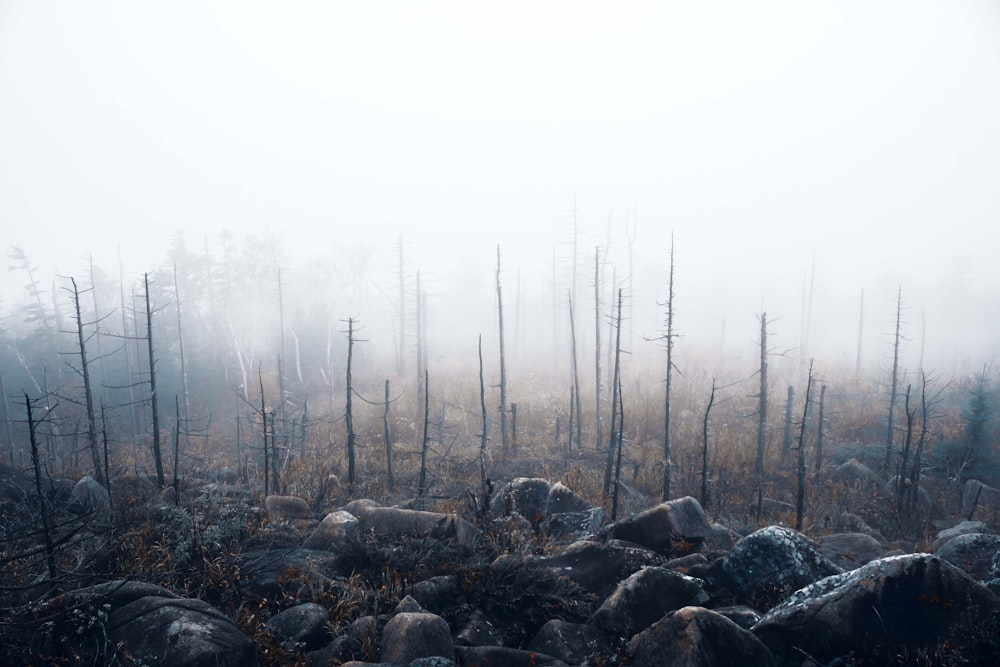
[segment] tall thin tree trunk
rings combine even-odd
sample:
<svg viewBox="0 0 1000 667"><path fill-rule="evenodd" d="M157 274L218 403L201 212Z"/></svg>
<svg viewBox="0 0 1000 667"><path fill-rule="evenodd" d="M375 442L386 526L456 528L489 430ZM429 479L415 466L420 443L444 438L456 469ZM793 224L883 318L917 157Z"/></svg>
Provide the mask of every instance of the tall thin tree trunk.
<svg viewBox="0 0 1000 667"><path fill-rule="evenodd" d="M792 422L792 415L794 395L794 387L790 384L787 389L787 393L785 410L782 451L782 463L786 462L790 456L791 452L792 436L793 423Z"/></svg>
<svg viewBox="0 0 1000 667"><path fill-rule="evenodd" d="M395 485L393 466L393 449L392 434L390 424L390 380L386 379L384 385L384 401L383 424L384 437L386 450L387 482L390 489L394 489Z"/></svg>
<svg viewBox="0 0 1000 667"><path fill-rule="evenodd" d="M576 442L579 449L582 445L582 407L580 393L580 386L577 357L577 349L575 332L574 309L574 302L572 293L570 293L568 300L571 337L571 346L573 379L573 384L571 390L571 402L575 400L576 436ZM569 443L570 448L572 448L573 441L571 436ZM574 412L571 404L571 419ZM570 431L572 437L573 430L571 426Z"/></svg>
<svg viewBox="0 0 1000 667"><path fill-rule="evenodd" d="M399 289L398 318L399 334L397 368L397 372L401 378L405 372L406 338L406 321L405 298L405 271L402 236L399 234L397 243L398 247L398 267Z"/></svg>
<svg viewBox="0 0 1000 667"><path fill-rule="evenodd" d="M158 397L157 393L153 334L152 329L152 312L148 273L144 273L146 322L147 334L146 335L148 358L150 398L152 417L152 429L153 451L157 477L157 484L162 489L165 484L165 480L160 443L160 435L158 409Z"/></svg>
<svg viewBox="0 0 1000 667"><path fill-rule="evenodd" d="M261 363L258 363L258 377L260 389L261 403L261 411L263 442L264 476L264 496L268 497L270 489L270 466L269 443L267 425L267 414L262 375Z"/></svg>
<svg viewBox="0 0 1000 667"><path fill-rule="evenodd" d="M716 390L716 382L713 377L711 388L710 398L704 414L702 434L703 438L702 457L701 488L700 502L703 508L708 507L708 456L709 434L709 418L711 409L714 403L714 399Z"/></svg>
<svg viewBox="0 0 1000 667"><path fill-rule="evenodd" d="M807 385L798 441L798 488L796 510L796 523L795 530L801 532L803 523L805 504L806 459L805 452L805 436L813 375L813 361L809 361Z"/></svg>
<svg viewBox="0 0 1000 667"><path fill-rule="evenodd" d="M897 294L897 302L894 339L893 346L893 360L891 376L890 399L888 409L885 459L884 464L884 475L889 475L893 444L895 423L894 419L898 393L898 379L899 363L901 320L902 304L900 287Z"/></svg>
<svg viewBox="0 0 1000 667"><path fill-rule="evenodd" d="M89 364L86 349L86 339L84 334L78 287L75 278L71 278L73 303L81 367L80 371L84 384L85 401L87 424L87 443L90 451L95 472L95 479L106 488L107 484L101 463L97 441L96 416L95 412Z"/></svg>
<svg viewBox="0 0 1000 667"><path fill-rule="evenodd" d="M43 491L41 477L41 463L38 448L32 402L27 393L24 393L32 461L34 471L36 495L38 499L40 513L43 529L43 534L48 571L50 580L56 580L58 573L56 565L54 548L48 508L46 501L46 496Z"/></svg>
<svg viewBox="0 0 1000 667"><path fill-rule="evenodd" d="M488 422L485 395L485 390L482 347L482 336L480 333L478 341L479 375L479 380L481 411L482 425L479 456L479 462L481 477L481 482L485 490L487 482L485 457L488 438Z"/></svg>
<svg viewBox="0 0 1000 667"><path fill-rule="evenodd" d="M595 422L596 426L595 443L595 450L600 451L603 443L602 434L601 401L601 373L600 328L601 320L600 297L600 254L599 247L595 247L594 270L595 323Z"/></svg>
<svg viewBox="0 0 1000 667"><path fill-rule="evenodd" d="M173 263L173 270L178 338L183 404L183 412L182 416L184 420L190 419L190 408L189 389L185 355L184 340L182 322L182 308L180 291L177 273L177 268L176 263Z"/></svg>
<svg viewBox="0 0 1000 667"><path fill-rule="evenodd" d="M815 464L815 474L818 478L821 470L823 455L823 448L825 437L825 398L827 387L824 383L821 387L818 409L817 438Z"/></svg>
<svg viewBox="0 0 1000 667"><path fill-rule="evenodd" d="M904 411L906 419L906 431L902 458L897 475L896 486L897 514L901 518L904 503L904 499L906 488L906 477L913 435L913 424L915 416L915 410L910 410L910 400L912 385L908 385L906 390L904 404Z"/></svg>
<svg viewBox="0 0 1000 667"><path fill-rule="evenodd" d="M671 490L672 459L671 448L671 396L673 361L673 351L674 333L673 329L674 317L674 237L672 232L669 258L668 295L666 306L666 343L667 357L665 383L664 414L664 430L662 502L670 500Z"/></svg>
<svg viewBox="0 0 1000 667"><path fill-rule="evenodd" d="M423 346L422 327L421 328L422 316L421 281L420 271L416 271L416 280L415 317L417 383L417 393L418 411L423 408L425 388L423 384L425 377Z"/></svg>
<svg viewBox="0 0 1000 667"><path fill-rule="evenodd" d="M618 421L618 395L620 379L621 328L622 306L623 298L622 291L619 288L617 309L615 351L612 390L612 408L609 443L607 451L604 492L605 496L609 495L612 478L614 459L615 446L620 428Z"/></svg>
<svg viewBox="0 0 1000 667"><path fill-rule="evenodd" d="M356 437L353 427L352 400L353 391L352 386L352 368L354 337L354 323L353 318L348 318L348 351L346 375L346 396L345 419L347 442L348 470L348 481L352 488L356 481L355 454Z"/></svg>
<svg viewBox="0 0 1000 667"><path fill-rule="evenodd" d="M761 314L760 321L760 356L759 379L758 412L757 448L754 471L758 488L761 486L764 467L764 456L766 443L768 386L767 339L767 321L766 312Z"/></svg>
<svg viewBox="0 0 1000 667"><path fill-rule="evenodd" d="M500 247L498 244L497 253L496 286L499 329L500 373L500 405L502 456L506 461L509 451L509 439L507 415L507 388L506 365L504 342L504 331L503 308L501 281Z"/></svg>
<svg viewBox="0 0 1000 667"><path fill-rule="evenodd" d="M5 434L9 453L9 463L13 468L18 465L15 459L16 453L13 435L11 425L11 418L10 409L7 399L8 394L4 377L3 369L0 367L0 405L3 409L3 418Z"/></svg>
<svg viewBox="0 0 1000 667"><path fill-rule="evenodd" d="M426 481L427 471L427 455L429 447L429 373L425 368L424 387L425 387L424 396L423 433L422 439L421 456L418 489L418 497L423 498L427 489Z"/></svg>
<svg viewBox="0 0 1000 667"><path fill-rule="evenodd" d="M617 393L618 403L619 427L617 433L617 451L614 475L612 509L612 522L617 520L618 503L620 488L621 467L623 446L624 412L623 401L619 379L619 385Z"/></svg>

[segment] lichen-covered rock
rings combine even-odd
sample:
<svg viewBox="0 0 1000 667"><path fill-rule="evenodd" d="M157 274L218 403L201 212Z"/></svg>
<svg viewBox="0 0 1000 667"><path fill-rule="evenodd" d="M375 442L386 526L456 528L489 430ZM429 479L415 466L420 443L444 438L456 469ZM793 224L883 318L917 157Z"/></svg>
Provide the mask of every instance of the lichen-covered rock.
<svg viewBox="0 0 1000 667"><path fill-rule="evenodd" d="M623 580L590 618L589 623L607 632L626 638L647 628L668 612L688 606L705 604L709 598L702 589L701 581L665 568L656 566L643 568Z"/></svg>
<svg viewBox="0 0 1000 667"><path fill-rule="evenodd" d="M886 555L886 549L873 536L862 533L835 533L824 537L820 540L819 551L832 562L845 570L852 570L866 563Z"/></svg>
<svg viewBox="0 0 1000 667"><path fill-rule="evenodd" d="M984 580L992 578L992 571L995 557L1000 551L1000 536L980 533L966 533L953 538L935 550L934 554L958 567L975 579Z"/></svg>
<svg viewBox="0 0 1000 667"><path fill-rule="evenodd" d="M413 597L424 610L440 614L449 608L458 606L461 600L462 594L457 575L441 575L422 580L411 587L409 595Z"/></svg>
<svg viewBox="0 0 1000 667"><path fill-rule="evenodd" d="M556 618L547 622L531 640L527 646L527 650L551 656L570 665L590 664L592 658L600 654L609 654L611 649L605 634L600 630L589 624L570 623Z"/></svg>
<svg viewBox="0 0 1000 667"><path fill-rule="evenodd" d="M902 647L912 651L948 642L955 648L966 642L977 623L995 633L1000 615L1000 600L985 587L948 562L930 554L909 554L875 560L855 570L823 579L795 592L781 604L772 609L753 627L753 631L784 664L800 664L804 654L823 664L850 653L862 655L876 663L895 657ZM980 655L972 664L992 664ZM994 654L992 665L1000 657Z"/></svg>
<svg viewBox="0 0 1000 667"><path fill-rule="evenodd" d="M594 535L600 527L603 517L603 508L593 508L583 511L550 513L546 519L538 527L551 539L574 540Z"/></svg>
<svg viewBox="0 0 1000 667"><path fill-rule="evenodd" d="M555 575L568 577L580 586L602 600L613 591L619 582L643 567L649 565L662 565L665 559L660 555L648 549L616 542L604 543L589 541L579 541L570 545L559 553L551 556L532 557L528 561L550 568Z"/></svg>
<svg viewBox="0 0 1000 667"><path fill-rule="evenodd" d="M90 476L83 476L73 487L70 493L70 498L68 508L73 513L89 517L94 521L103 522L110 518L110 498L106 489Z"/></svg>
<svg viewBox="0 0 1000 667"><path fill-rule="evenodd" d="M265 498L265 509L268 519L273 523L284 521L304 520L313 519L313 514L306 502L300 498L293 496L270 495Z"/></svg>
<svg viewBox="0 0 1000 667"><path fill-rule="evenodd" d="M840 568L816 550L805 536L791 529L778 526L769 526L744 537L722 561L722 568L736 589L750 606L764 610L783 599L796 590L825 577L842 572Z"/></svg>
<svg viewBox="0 0 1000 667"><path fill-rule="evenodd" d="M454 660L455 656L455 649L447 622L439 616L424 612L411 613L405 612L396 614L387 622L383 631L380 647L381 661L405 665L419 658L438 656Z"/></svg>
<svg viewBox="0 0 1000 667"><path fill-rule="evenodd" d="M266 628L288 649L312 650L319 647L328 640L327 624L329 620L329 614L325 607L313 602L308 602L288 608L276 614L267 621Z"/></svg>
<svg viewBox="0 0 1000 667"><path fill-rule="evenodd" d="M178 667L236 667L257 665L255 644L240 631L234 623L220 612L201 600L158 597L142 597L110 613L107 629L107 638L113 644L122 643L123 648L138 663L151 666Z"/></svg>
<svg viewBox="0 0 1000 667"><path fill-rule="evenodd" d="M668 501L610 525L601 531L600 535L608 539L617 539L631 542L662 553L669 553L674 545L681 540L696 547L713 535L713 531L699 503L693 498L688 496L679 499Z"/></svg>
<svg viewBox="0 0 1000 667"><path fill-rule="evenodd" d="M775 664L774 657L765 645L753 634L722 615L700 607L685 607L667 615L630 640L626 653L628 664L635 667L767 667Z"/></svg>
<svg viewBox="0 0 1000 667"><path fill-rule="evenodd" d="M989 532L985 523L981 521L962 521L956 525L938 532L931 547L931 552L933 553L951 539L960 535L972 533L980 533L985 534Z"/></svg>
<svg viewBox="0 0 1000 667"><path fill-rule="evenodd" d="M335 551L347 541L358 537L360 523L357 517L345 511L337 511L328 513L308 538L303 542L302 548Z"/></svg>

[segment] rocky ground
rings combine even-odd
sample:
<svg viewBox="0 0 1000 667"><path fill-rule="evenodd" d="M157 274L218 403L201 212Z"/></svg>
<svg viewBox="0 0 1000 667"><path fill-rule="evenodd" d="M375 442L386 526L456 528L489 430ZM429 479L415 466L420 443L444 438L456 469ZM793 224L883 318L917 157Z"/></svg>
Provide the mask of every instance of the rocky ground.
<svg viewBox="0 0 1000 667"><path fill-rule="evenodd" d="M548 665L761 665L1000 664L1000 539L983 522L965 521L939 532L925 554L906 543L891 543L860 516L837 516L816 540L779 524L744 533L710 521L696 499L684 496L615 521L561 482L523 476L488 489L476 484L446 512L413 499L390 507L362 498L327 508L294 496L254 496L228 471L157 492L146 478L114 479L112 497L91 479L49 484L49 531L54 559L49 570L30 479L7 468L0 475L4 527L2 664L233 665L539 666ZM868 479L855 461L839 472L851 480Z"/></svg>

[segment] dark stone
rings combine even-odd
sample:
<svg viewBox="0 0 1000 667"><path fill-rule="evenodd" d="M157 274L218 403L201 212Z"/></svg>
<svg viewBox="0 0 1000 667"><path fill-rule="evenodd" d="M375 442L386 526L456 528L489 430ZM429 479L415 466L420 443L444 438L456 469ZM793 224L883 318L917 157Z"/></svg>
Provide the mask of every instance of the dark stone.
<svg viewBox="0 0 1000 667"><path fill-rule="evenodd" d="M577 541L556 555L535 557L529 561L549 568L557 575L567 577L602 600L613 591L619 582L643 567L649 565L660 565L665 561L662 556L650 550L633 545L629 546L618 543L602 543L590 541Z"/></svg>
<svg viewBox="0 0 1000 667"><path fill-rule="evenodd" d="M951 539L960 535L972 533L979 533L986 534L989 532L985 523L980 521L962 521L956 525L938 532L931 547L931 552L934 553L942 546Z"/></svg>
<svg viewBox="0 0 1000 667"><path fill-rule="evenodd" d="M691 605L703 605L709 598L702 589L702 581L656 566L642 568L622 581L591 617L589 624L626 639L648 627L669 612Z"/></svg>
<svg viewBox="0 0 1000 667"><path fill-rule="evenodd" d="M850 653L865 656L875 664L887 662L903 648L910 652L945 642L957 645L973 630L971 620L995 633L1000 615L1000 600L985 587L948 562L930 554L912 554L875 560L855 570L826 578L795 592L785 602L770 610L752 630L784 664L798 664L806 654L823 664ZM988 664L981 657L974 664Z"/></svg>
<svg viewBox="0 0 1000 667"><path fill-rule="evenodd" d="M465 667L568 667L565 663L551 656L530 651L498 646L471 646L469 647L456 647L459 663Z"/></svg>
<svg viewBox="0 0 1000 667"><path fill-rule="evenodd" d="M725 616L701 607L686 607L667 615L644 631L634 636L628 644L626 655L631 667L767 667L775 664L774 657L763 643L752 633L742 628Z"/></svg>
<svg viewBox="0 0 1000 667"><path fill-rule="evenodd" d="M463 597L457 575L442 575L422 580L411 587L409 595L413 597L423 609L438 614L458 605Z"/></svg>
<svg viewBox="0 0 1000 667"><path fill-rule="evenodd" d="M551 656L571 665L588 664L595 655L606 655L611 653L611 648L606 635L594 626L587 624L570 623L556 618L547 622L527 645L527 650Z"/></svg>
<svg viewBox="0 0 1000 667"><path fill-rule="evenodd" d="M265 509L268 519L274 523L281 521L289 521L307 519L314 519L313 514L307 503L303 500L294 496L288 496L270 495L265 498Z"/></svg>
<svg viewBox="0 0 1000 667"><path fill-rule="evenodd" d="M722 567L737 591L750 606L763 610L784 599L794 591L827 576L840 573L841 569L816 550L805 536L788 528L777 526L769 526L741 539L723 560Z"/></svg>
<svg viewBox="0 0 1000 667"><path fill-rule="evenodd" d="M318 604L310 602L291 607L276 614L265 624L267 628L289 650L300 648L304 650L312 650L318 648L328 641L328 635L327 624L329 620L329 614L325 607Z"/></svg>
<svg viewBox="0 0 1000 667"><path fill-rule="evenodd" d="M143 597L113 611L108 622L107 636L112 645L123 641L124 648L135 661L148 665L161 665L173 667L239 667L257 664L254 642L244 635L233 622L202 600L155 597Z"/></svg>
<svg viewBox="0 0 1000 667"><path fill-rule="evenodd" d="M851 570L886 555L886 549L872 536L862 533L836 533L824 537L820 540L819 551L832 562L845 570Z"/></svg>
<svg viewBox="0 0 1000 667"><path fill-rule="evenodd" d="M548 514L549 497L551 482L542 478L533 478L519 477L507 483L497 495L492 499L490 509L493 516L505 516L511 514L518 514L524 517L536 528L544 521Z"/></svg>
<svg viewBox="0 0 1000 667"><path fill-rule="evenodd" d="M689 496L680 499L668 501L605 527L600 533L604 538L625 540L662 553L671 553L679 542L690 544L686 551L693 550L713 534L713 529L708 522L700 505L694 498Z"/></svg>
<svg viewBox="0 0 1000 667"><path fill-rule="evenodd" d="M407 664L419 658L438 656L454 660L455 651L448 624L438 615L427 613L411 613L405 612L394 615L387 623L383 631L380 647L380 659L386 662L401 664Z"/></svg>
<svg viewBox="0 0 1000 667"><path fill-rule="evenodd" d="M762 618L761 614L755 610L745 605L734 605L716 608L712 610L726 617L741 627L748 630Z"/></svg>
<svg viewBox="0 0 1000 667"><path fill-rule="evenodd" d="M503 644L500 630L492 624L483 612L478 609L473 609L467 616L455 623L454 642L456 646L476 646L499 645Z"/></svg>
<svg viewBox="0 0 1000 667"><path fill-rule="evenodd" d="M556 513L573 512L586 512L594 508L590 503L560 482L554 482L549 489L548 503L548 507L547 511L549 516Z"/></svg>
<svg viewBox="0 0 1000 667"><path fill-rule="evenodd" d="M958 567L975 579L984 580L992 578L994 559L1000 549L1000 536L980 533L966 533L953 538L936 550L934 554Z"/></svg>

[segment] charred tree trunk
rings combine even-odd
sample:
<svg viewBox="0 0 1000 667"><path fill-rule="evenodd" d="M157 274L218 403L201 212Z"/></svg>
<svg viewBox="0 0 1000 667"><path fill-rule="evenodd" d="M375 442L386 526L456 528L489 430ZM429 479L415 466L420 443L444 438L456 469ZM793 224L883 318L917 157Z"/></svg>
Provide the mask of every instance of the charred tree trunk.
<svg viewBox="0 0 1000 667"><path fill-rule="evenodd" d="M162 489L165 484L165 480L160 443L160 434L158 410L158 398L156 388L156 378L154 348L152 328L152 312L148 273L144 274L145 298L146 326L147 331L146 339L147 343L150 395L152 418L152 431L153 451L157 477L157 484Z"/></svg>
<svg viewBox="0 0 1000 667"><path fill-rule="evenodd" d="M384 436L386 452L387 478L387 482L390 489L395 489L395 484L393 467L393 448L392 435L390 423L390 382L387 378L384 383L384 401L383 424Z"/></svg>
<svg viewBox="0 0 1000 667"><path fill-rule="evenodd" d="M87 443L90 451L95 472L95 478L101 485L106 487L107 483L101 463L97 440L96 416L94 406L93 393L90 374L90 366L87 355L86 346L86 338L84 334L78 286L75 279L71 277L73 305L81 368L80 372L84 385L85 403L87 423Z"/></svg>
<svg viewBox="0 0 1000 667"><path fill-rule="evenodd" d="M818 409L817 434L815 465L814 471L817 478L819 477L822 465L823 452L823 448L825 437L825 398L827 387L824 383L821 387Z"/></svg>
<svg viewBox="0 0 1000 667"><path fill-rule="evenodd" d="M348 472L348 482L353 489L356 479L356 459L355 455L356 437L353 427L352 398L353 394L352 383L352 370L354 335L354 323L353 318L348 318L348 351L346 375L346 394L345 421L347 442Z"/></svg>
<svg viewBox="0 0 1000 667"><path fill-rule="evenodd" d="M600 327L601 321L600 298L600 256L599 247L595 247L594 270L595 323L595 445L595 449L599 452L603 444L602 435L601 402L601 376Z"/></svg>
<svg viewBox="0 0 1000 667"><path fill-rule="evenodd" d="M572 368L573 374L571 392L571 422L575 413L576 425L576 443L578 448L582 448L582 410L580 392L580 385L577 358L577 351L575 329L573 294L571 292L568 299L571 340ZM573 441L572 435L574 426L570 423L570 429L569 449L572 449Z"/></svg>
<svg viewBox="0 0 1000 667"><path fill-rule="evenodd" d="M506 364L504 342L504 328L501 280L500 246L498 244L497 251L496 283L499 335L500 365L500 407L502 456L506 461L509 451L509 437L507 415L507 389Z"/></svg>
<svg viewBox="0 0 1000 667"><path fill-rule="evenodd" d="M672 456L671 451L671 395L673 362L674 322L674 244L672 232L671 239L671 246L669 258L670 264L668 280L668 294L666 304L666 343L667 357L665 383L664 418L663 473L662 496L662 502L670 500L671 490Z"/></svg>
<svg viewBox="0 0 1000 667"><path fill-rule="evenodd" d="M794 387L790 384L787 389L787 394L784 421L782 452L782 463L786 462L790 456L791 452L793 423L792 422L792 415L794 395Z"/></svg>
<svg viewBox="0 0 1000 667"><path fill-rule="evenodd" d="M479 463L482 482L484 490L487 484L485 456L488 439L488 423L486 403L482 348L482 336L480 333L478 341L479 375L479 382L482 426L480 442Z"/></svg>
<svg viewBox="0 0 1000 667"><path fill-rule="evenodd" d="M612 407L610 431L605 474L604 492L605 498L610 492L614 462L614 453L620 427L618 423L618 396L620 381L621 326L622 308L623 295L619 288L617 310L615 351L612 390Z"/></svg>
<svg viewBox="0 0 1000 667"><path fill-rule="evenodd" d="M424 399L423 432L421 451L420 467L418 487L418 497L423 498L427 489L426 479L427 473L427 455L429 447L429 374L425 368L424 388L425 386Z"/></svg>
<svg viewBox="0 0 1000 667"><path fill-rule="evenodd" d="M898 393L898 383L899 357L901 337L901 315L902 309L901 288L898 289L894 339L893 344L893 361L890 382L890 397L888 409L886 444L884 467L885 474L888 476L890 468L894 437L895 424L894 419Z"/></svg>
<svg viewBox="0 0 1000 667"><path fill-rule="evenodd" d="M55 580L58 575L55 559L55 554L49 514L45 494L42 487L41 464L38 448L36 430L37 425L34 420L33 413L33 403L26 393L24 394L29 434L30 448L35 480L35 489L39 504L40 517L42 522L44 543L48 570L50 580Z"/></svg>
<svg viewBox="0 0 1000 667"><path fill-rule="evenodd" d="M703 508L708 507L708 456L709 434L709 418L711 409L713 405L716 389L716 383L713 377L711 388L710 398L704 414L702 434L703 435L701 485L701 489L700 502Z"/></svg>
<svg viewBox="0 0 1000 667"><path fill-rule="evenodd" d="M760 318L760 356L759 379L758 411L757 447L754 471L757 482L758 490L761 485L764 467L764 458L766 442L768 385L767 340L767 320L765 311Z"/></svg>
<svg viewBox="0 0 1000 667"><path fill-rule="evenodd" d="M805 435L813 376L812 371L814 363L810 360L805 398L798 442L798 488L796 508L796 525L795 530L801 532L804 518L805 502L806 463L805 450Z"/></svg>

